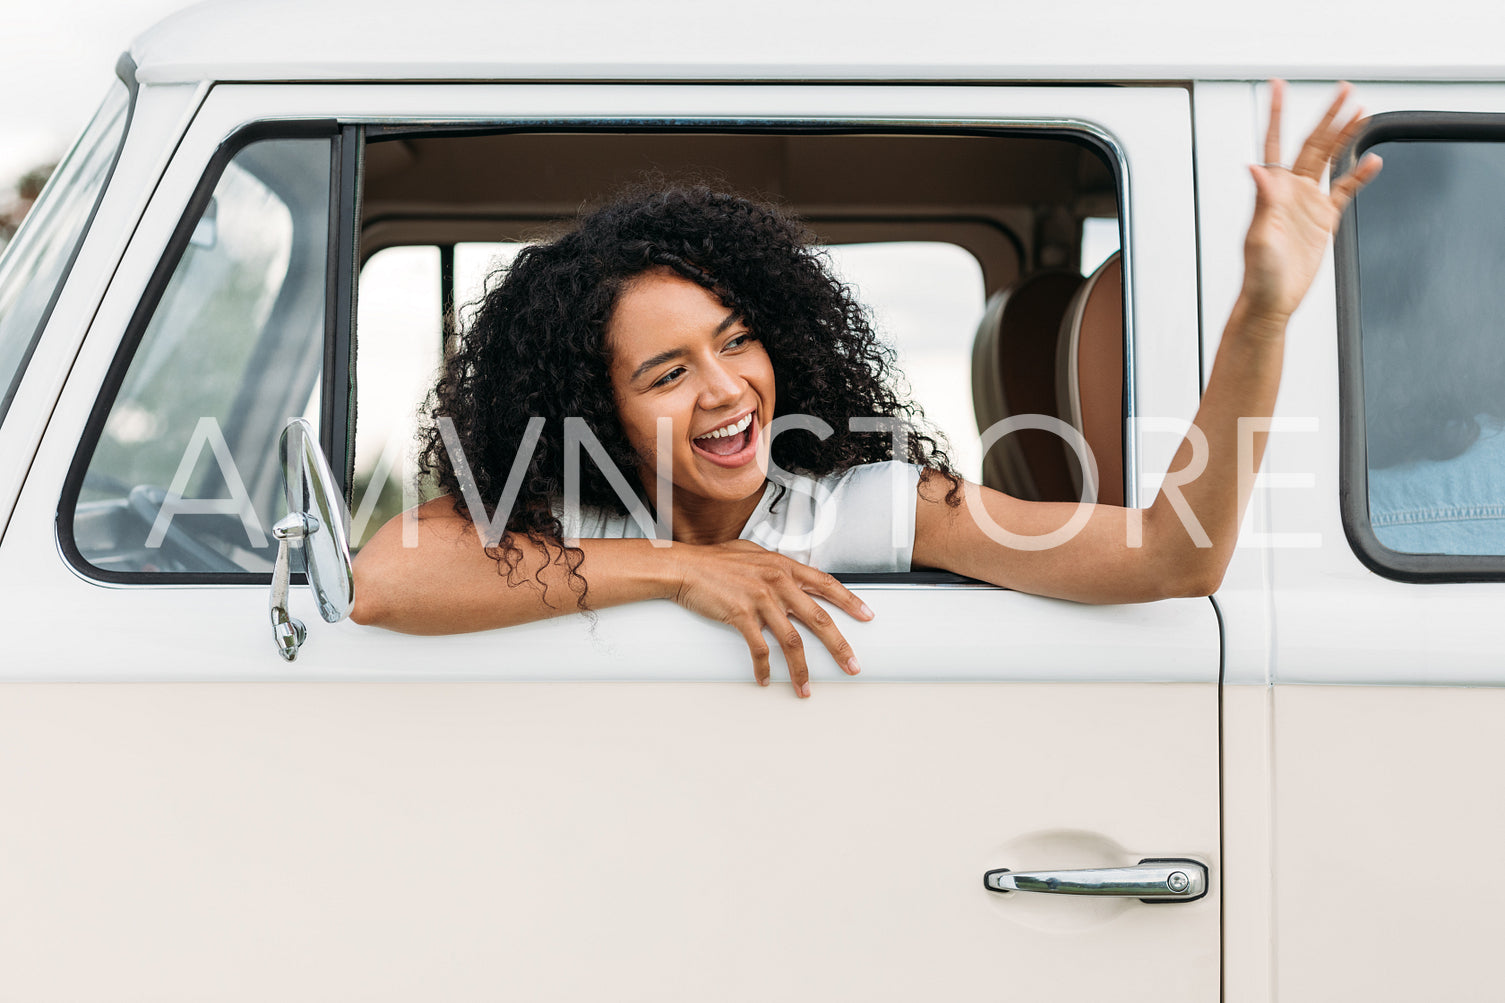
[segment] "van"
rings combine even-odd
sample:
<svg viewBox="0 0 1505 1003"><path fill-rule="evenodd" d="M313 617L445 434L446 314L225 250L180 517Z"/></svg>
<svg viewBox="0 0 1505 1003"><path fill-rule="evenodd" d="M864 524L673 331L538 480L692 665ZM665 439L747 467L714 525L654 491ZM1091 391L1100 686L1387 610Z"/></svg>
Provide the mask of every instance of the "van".
<svg viewBox="0 0 1505 1003"><path fill-rule="evenodd" d="M1423 36L1406 55L1332 14L1205 38L1114 15L1084 31L1075 9L934 5L888 12L850 7L440 3L390 11L276 1L195 6L147 31L120 60L112 90L0 262L0 574L7 583L0 713L0 996L29 1000L1399 1000L1496 998L1503 878L1488 862L1505 839L1505 635L1493 401L1462 386L1505 387L1480 330L1499 338L1505 163L1505 73L1484 29L1445 48ZM418 496L406 447L445 342L499 262L644 171L709 179L795 209L880 319L921 402L968 475L1044 497L1080 491L1083 474L1050 438L1021 433L983 453L978 428L1045 407L1093 440L1105 498L1146 506L1166 477L1236 292L1272 75L1289 76L1284 143L1291 151L1345 78L1371 116L1350 153L1383 152L1386 171L1349 211L1329 263L1290 325L1281 401L1239 550L1214 597L1086 607L935 573L843 576L877 618L843 626L865 669L851 680L812 645L813 700L753 688L742 638L661 601L457 637L401 636L341 619L340 504L354 545ZM1403 406L1444 418L1431 453L1385 425ZM1109 333L1092 363L1069 368L1090 303ZM289 528L286 473L325 510ZM317 596L298 572L301 549L335 568Z"/></svg>

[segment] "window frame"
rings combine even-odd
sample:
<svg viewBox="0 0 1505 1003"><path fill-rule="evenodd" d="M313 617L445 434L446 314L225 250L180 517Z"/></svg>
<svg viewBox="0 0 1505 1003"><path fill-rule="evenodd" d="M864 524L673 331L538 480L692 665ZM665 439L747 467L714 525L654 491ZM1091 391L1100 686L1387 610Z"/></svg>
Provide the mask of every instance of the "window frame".
<svg viewBox="0 0 1505 1003"><path fill-rule="evenodd" d="M110 185L129 137L139 94L139 86L136 76L136 65L127 52L119 57L115 68L116 78L125 87L127 100L121 132L102 181L71 249L56 280L49 298L38 319L32 334L17 363L16 369L0 392L0 424L4 421L43 334L46 329ZM10 249L9 243L0 252Z"/></svg>
<svg viewBox="0 0 1505 1003"><path fill-rule="evenodd" d="M1354 553L1368 569L1384 577L1408 583L1440 583L1505 581L1505 555L1459 555L1415 554L1392 550L1379 541L1370 521L1359 277L1359 240L1353 204L1345 209L1334 243L1339 375L1339 504L1343 530ZM1335 177L1350 171L1373 145L1395 141L1505 142L1505 113L1403 111L1375 114L1340 157L1332 172Z"/></svg>
<svg viewBox="0 0 1505 1003"><path fill-rule="evenodd" d="M65 560L85 580L114 585L269 585L271 572L124 572L98 568L82 554L74 537L74 515L85 477L126 376L147 329L227 166L238 153L255 142L284 139L328 139L331 145L328 261L325 274L324 364L320 379L321 445L327 456L347 455L345 462L331 464L342 491L348 491L354 399L350 358L353 345L355 238L358 228L360 154L363 130L326 117L248 123L224 138L212 154L136 304L89 415L62 487L56 518L58 546ZM294 573L294 583L307 582L302 572Z"/></svg>
<svg viewBox="0 0 1505 1003"><path fill-rule="evenodd" d="M432 134L465 135L568 130L697 132L914 134L925 133L998 137L1055 138L1093 149L1113 173L1121 246L1128 250L1131 225L1127 156L1114 135L1089 122L1075 120L1033 124L969 121L806 119L697 119L692 126L671 118L631 119L574 117L466 122L343 123L333 118L313 117L252 122L235 130L217 146L136 306L89 417L63 487L57 513L58 547L69 564L85 579L103 583L139 585L267 585L269 573L121 572L97 568L81 554L74 539L74 511L89 464L139 344L226 165L245 145L265 139L329 138L332 151L329 222L332 251L326 275L325 371L321 381L321 443L349 505L354 460L354 325L361 247L364 143ZM1124 253L1124 405L1133 414L1135 357L1131 254ZM865 584L897 588L922 583L972 587L994 587L955 574L927 571L851 577ZM1125 474L1132 499L1138 475L1135 442L1125 439Z"/></svg>
<svg viewBox="0 0 1505 1003"><path fill-rule="evenodd" d="M656 133L662 132L845 135L934 135L1006 138L1055 139L1087 148L1101 158L1113 175L1123 279L1122 309L1124 318L1122 411L1126 420L1137 414L1136 401L1130 192L1127 154L1112 133L1087 121L1071 120L1025 125L1006 123L950 121L944 123L890 119L879 121L769 117L753 119L696 118L693 122L659 117L622 119L583 117L554 119L514 118L495 122L370 124L366 128L366 141L376 142L442 135L460 137L521 133L559 132ZM993 589L999 586L947 571L927 570L889 573L834 573L840 582L880 588L905 588L914 586ZM1139 495L1139 463L1134 436L1125 435L1123 460L1125 499L1133 502ZM995 227L1013 247L1021 264L1027 258L1017 234L993 221L969 217L947 217L945 221ZM380 250L410 243L383 233L383 239L361 247L361 263ZM384 227L424 218L389 215L362 220L362 226ZM535 217L501 215L489 218L494 223ZM839 223L862 223L874 220L844 219ZM478 230L486 225L487 218L476 218ZM353 468L353 444L346 460ZM453 295L451 286L441 295Z"/></svg>

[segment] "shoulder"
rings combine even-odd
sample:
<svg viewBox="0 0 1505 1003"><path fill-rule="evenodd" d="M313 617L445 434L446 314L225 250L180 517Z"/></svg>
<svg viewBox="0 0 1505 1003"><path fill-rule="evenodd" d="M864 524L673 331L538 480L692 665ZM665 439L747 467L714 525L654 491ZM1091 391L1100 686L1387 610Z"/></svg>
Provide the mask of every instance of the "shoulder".
<svg viewBox="0 0 1505 1003"><path fill-rule="evenodd" d="M401 513L383 526L379 533L398 532L412 533L420 527L424 533L464 534L476 532L473 520L465 512L458 510L455 498L447 494L431 499Z"/></svg>
<svg viewBox="0 0 1505 1003"><path fill-rule="evenodd" d="M819 482L834 490L853 491L868 491L890 485L896 481L908 484L911 490L918 487L922 469L919 465L897 460L891 460L863 464L820 478Z"/></svg>
<svg viewBox="0 0 1505 1003"><path fill-rule="evenodd" d="M789 488L780 506L788 508L773 522L786 540L795 535L802 543L790 555L829 572L880 572L909 571L914 537L916 495L921 467L900 461L885 461L861 465L817 478L797 478L785 485Z"/></svg>
<svg viewBox="0 0 1505 1003"><path fill-rule="evenodd" d="M775 518L797 518L802 511L809 517L834 518L834 513L850 506L869 507L879 505L889 508L902 507L908 510L912 519L915 498L923 467L902 461L881 461L856 466L817 477L801 474L786 474L775 481L786 490L773 507Z"/></svg>

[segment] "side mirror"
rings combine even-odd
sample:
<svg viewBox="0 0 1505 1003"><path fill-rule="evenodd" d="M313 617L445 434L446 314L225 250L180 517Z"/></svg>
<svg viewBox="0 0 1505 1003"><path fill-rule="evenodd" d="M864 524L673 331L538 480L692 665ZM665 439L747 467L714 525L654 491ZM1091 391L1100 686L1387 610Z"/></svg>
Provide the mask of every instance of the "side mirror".
<svg viewBox="0 0 1505 1003"><path fill-rule="evenodd" d="M301 549L307 576L323 619L333 624L349 614L353 597L353 576L347 535L345 506L310 423L300 418L290 420L281 435L280 452L289 514L272 528L278 549L271 588L269 611L275 639L283 659L293 661L307 634L303 624L289 613L287 600L290 572L290 548Z"/></svg>

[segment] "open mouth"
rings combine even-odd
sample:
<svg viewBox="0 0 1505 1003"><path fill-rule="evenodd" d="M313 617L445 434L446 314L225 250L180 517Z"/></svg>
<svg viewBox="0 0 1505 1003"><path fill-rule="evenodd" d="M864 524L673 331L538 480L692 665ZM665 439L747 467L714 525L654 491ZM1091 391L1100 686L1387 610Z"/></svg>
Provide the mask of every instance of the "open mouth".
<svg viewBox="0 0 1505 1003"><path fill-rule="evenodd" d="M697 453L711 462L720 466L731 467L741 466L754 458L758 434L758 424L755 412L750 412L739 420L705 435L692 439L692 445Z"/></svg>

